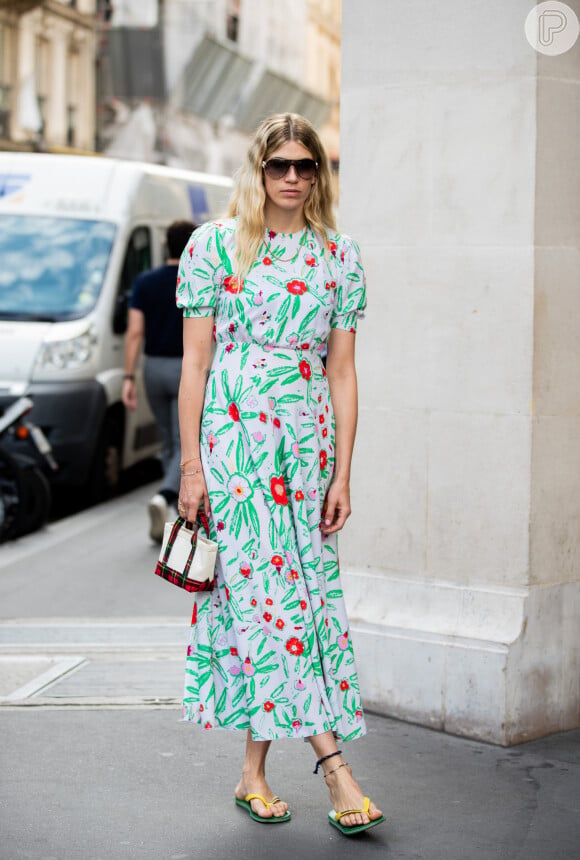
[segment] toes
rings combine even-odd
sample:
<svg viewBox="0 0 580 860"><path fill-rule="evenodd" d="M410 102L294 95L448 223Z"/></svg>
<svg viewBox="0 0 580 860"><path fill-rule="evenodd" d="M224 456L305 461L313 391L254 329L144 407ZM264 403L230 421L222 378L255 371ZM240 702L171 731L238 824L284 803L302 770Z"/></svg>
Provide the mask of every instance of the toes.
<svg viewBox="0 0 580 860"><path fill-rule="evenodd" d="M282 817L286 813L288 808L288 804L284 802L280 802L282 803L277 803L272 806L271 809L275 817Z"/></svg>
<svg viewBox="0 0 580 860"><path fill-rule="evenodd" d="M251 806L254 813L263 818L268 818L272 817L273 812L272 811L273 808L267 808L263 805L261 801L255 799L251 802ZM256 802L256 806L252 805Z"/></svg>

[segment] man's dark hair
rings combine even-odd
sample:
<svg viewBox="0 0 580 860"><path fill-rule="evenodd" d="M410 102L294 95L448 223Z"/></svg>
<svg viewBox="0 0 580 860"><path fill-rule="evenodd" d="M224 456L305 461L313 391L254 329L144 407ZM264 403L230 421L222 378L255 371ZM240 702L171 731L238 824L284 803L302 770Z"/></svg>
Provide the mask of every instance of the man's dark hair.
<svg viewBox="0 0 580 860"><path fill-rule="evenodd" d="M181 255L187 244L192 233L196 228L196 224L190 221L184 220L179 220L171 223L167 229L166 236L166 240L169 259L178 259Z"/></svg>

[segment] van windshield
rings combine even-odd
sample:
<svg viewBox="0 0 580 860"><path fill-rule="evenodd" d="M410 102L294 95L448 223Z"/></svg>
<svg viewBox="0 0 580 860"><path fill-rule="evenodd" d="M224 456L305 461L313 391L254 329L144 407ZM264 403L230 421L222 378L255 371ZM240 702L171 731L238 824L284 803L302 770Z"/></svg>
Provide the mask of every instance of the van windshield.
<svg viewBox="0 0 580 860"><path fill-rule="evenodd" d="M107 222L64 218L20 215L0 215L0 319L14 319L56 321L77 319L86 315L96 304L103 282L115 234L115 225Z"/></svg>

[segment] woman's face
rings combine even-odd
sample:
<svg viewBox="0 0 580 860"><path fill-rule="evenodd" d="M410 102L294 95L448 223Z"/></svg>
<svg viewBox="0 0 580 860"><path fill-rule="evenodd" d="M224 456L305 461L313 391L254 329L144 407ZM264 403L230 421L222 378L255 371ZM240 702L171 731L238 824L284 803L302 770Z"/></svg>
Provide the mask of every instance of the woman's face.
<svg viewBox="0 0 580 860"><path fill-rule="evenodd" d="M301 211L312 188L316 181L316 174L310 179L303 179L298 175L293 164L281 179L272 179L263 170L264 183L266 195L266 212L271 212L272 208L289 212ZM298 141L288 141L269 155L268 160L274 158L298 160L303 159L314 159L312 153Z"/></svg>

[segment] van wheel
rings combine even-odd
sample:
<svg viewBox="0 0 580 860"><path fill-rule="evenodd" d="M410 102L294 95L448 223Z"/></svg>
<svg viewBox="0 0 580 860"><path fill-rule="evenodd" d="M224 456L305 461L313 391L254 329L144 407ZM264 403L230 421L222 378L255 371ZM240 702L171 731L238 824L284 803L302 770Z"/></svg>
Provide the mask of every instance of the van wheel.
<svg viewBox="0 0 580 860"><path fill-rule="evenodd" d="M122 453L121 455L122 436L120 424L114 415L110 414L106 416L101 433L89 480L88 488L89 504L95 504L112 497L118 489L120 480Z"/></svg>

